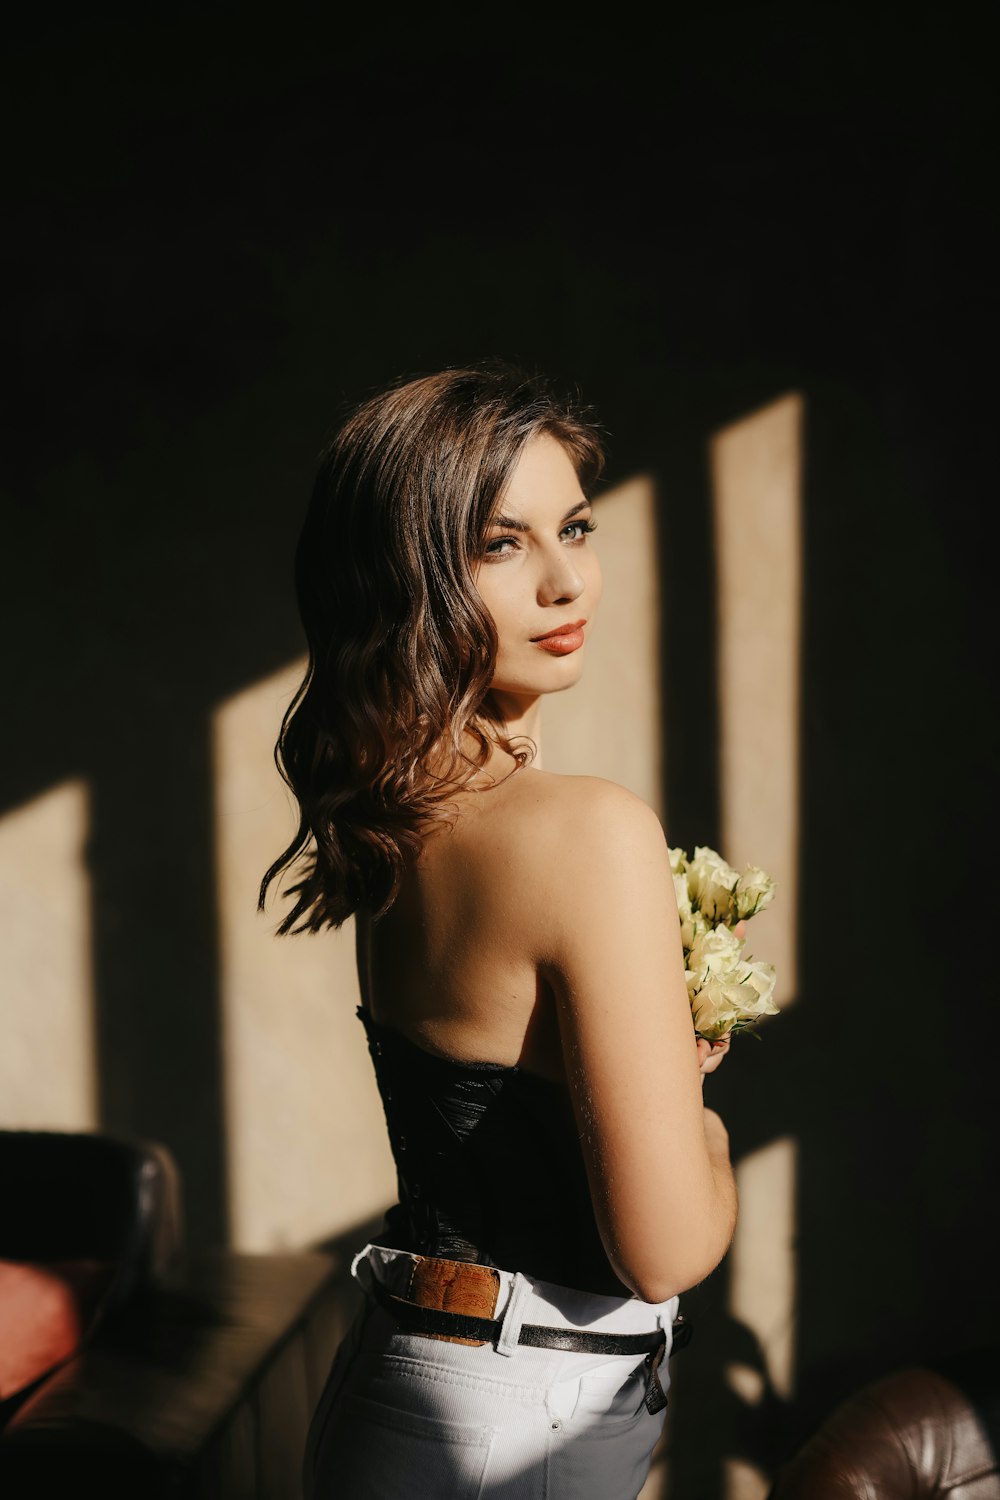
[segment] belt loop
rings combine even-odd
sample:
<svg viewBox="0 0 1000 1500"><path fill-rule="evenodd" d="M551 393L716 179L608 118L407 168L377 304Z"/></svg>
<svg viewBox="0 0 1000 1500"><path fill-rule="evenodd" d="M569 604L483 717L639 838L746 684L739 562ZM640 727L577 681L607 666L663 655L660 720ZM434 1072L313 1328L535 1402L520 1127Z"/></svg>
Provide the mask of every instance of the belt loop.
<svg viewBox="0 0 1000 1500"><path fill-rule="evenodd" d="M358 1273L358 1269L360 1264L368 1255L373 1246L369 1243L353 1257L350 1269L350 1274L353 1279L360 1282L361 1279Z"/></svg>
<svg viewBox="0 0 1000 1500"><path fill-rule="evenodd" d="M524 1313L524 1305L532 1289L532 1285L519 1271L513 1275L510 1291L502 1317L500 1332L495 1346L497 1353L510 1356L517 1352Z"/></svg>
<svg viewBox="0 0 1000 1500"><path fill-rule="evenodd" d="M412 1275L414 1264L422 1258L409 1252L400 1251L374 1243L369 1243L352 1258L350 1269L350 1275L370 1301L375 1295L375 1287L380 1286L391 1292L400 1292L404 1284Z"/></svg>
<svg viewBox="0 0 1000 1500"><path fill-rule="evenodd" d="M371 1285L374 1278L374 1273L369 1260L369 1256L373 1246L369 1243L352 1258L350 1269L350 1275L364 1294L366 1301L370 1303L372 1299Z"/></svg>
<svg viewBox="0 0 1000 1500"><path fill-rule="evenodd" d="M669 1358L673 1342L676 1324L678 1330L686 1325L682 1318L678 1323L680 1300L679 1295L675 1295L659 1306L656 1316L656 1326L664 1330L667 1337L667 1358Z"/></svg>

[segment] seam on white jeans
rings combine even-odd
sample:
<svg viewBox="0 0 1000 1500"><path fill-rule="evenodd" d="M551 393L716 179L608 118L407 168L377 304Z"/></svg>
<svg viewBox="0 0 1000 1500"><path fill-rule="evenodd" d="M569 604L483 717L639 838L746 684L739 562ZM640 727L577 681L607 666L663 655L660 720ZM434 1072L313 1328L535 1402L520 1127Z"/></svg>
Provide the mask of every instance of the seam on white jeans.
<svg viewBox="0 0 1000 1500"><path fill-rule="evenodd" d="M391 1376L398 1373L406 1378L431 1381L495 1395L514 1396L523 1396L530 1402L544 1402L548 1387L536 1385L524 1385L440 1369L417 1362L407 1362L397 1356L385 1355L382 1359L383 1368L391 1360L394 1367L386 1370L386 1374Z"/></svg>

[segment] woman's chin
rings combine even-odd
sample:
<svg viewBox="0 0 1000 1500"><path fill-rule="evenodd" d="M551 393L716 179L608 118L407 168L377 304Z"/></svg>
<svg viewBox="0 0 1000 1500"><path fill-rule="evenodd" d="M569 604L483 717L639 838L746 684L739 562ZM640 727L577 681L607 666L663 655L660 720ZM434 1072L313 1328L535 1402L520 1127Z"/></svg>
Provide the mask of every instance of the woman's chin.
<svg viewBox="0 0 1000 1500"><path fill-rule="evenodd" d="M548 686L541 691L549 693L563 691L575 685L583 675L584 666L582 661L575 661L571 668L563 667L556 680L550 682Z"/></svg>
<svg viewBox="0 0 1000 1500"><path fill-rule="evenodd" d="M584 665L581 652L575 652L571 656L553 657L551 664L516 679L509 679L500 684L494 679L492 690L502 695L520 699L534 698L562 691L574 685L583 675Z"/></svg>

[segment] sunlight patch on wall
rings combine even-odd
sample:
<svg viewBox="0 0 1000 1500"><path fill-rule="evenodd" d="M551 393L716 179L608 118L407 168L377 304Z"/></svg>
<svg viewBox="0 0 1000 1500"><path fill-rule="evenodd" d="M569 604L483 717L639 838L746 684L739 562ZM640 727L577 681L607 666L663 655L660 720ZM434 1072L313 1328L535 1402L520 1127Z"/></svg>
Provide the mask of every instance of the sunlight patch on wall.
<svg viewBox="0 0 1000 1500"><path fill-rule="evenodd" d="M796 1186L797 1152L795 1140L781 1137L743 1159L735 1166L740 1209L735 1235L729 1254L729 1309L733 1318L744 1325L756 1339L755 1363L728 1364L723 1371L728 1385L747 1405L756 1406L770 1393L784 1401L792 1396L794 1377L796 1285ZM723 1469L723 1500L766 1500L772 1481L758 1468L742 1459L726 1458Z"/></svg>
<svg viewBox="0 0 1000 1500"><path fill-rule="evenodd" d="M661 814L663 777L659 656L660 623L654 488L649 478L638 477L601 496L593 511L599 527L593 541L601 563L604 587L593 633L588 636L584 675L571 692L553 694L544 702L544 768L565 774L602 776L626 786Z"/></svg>
<svg viewBox="0 0 1000 1500"><path fill-rule="evenodd" d="M737 868L748 862L764 867L777 879L775 903L752 921L746 951L774 963L777 973L776 1002L789 1005L797 992L796 946L799 772L799 687L801 616L801 442L804 402L793 393L717 433L710 445L718 577L722 855Z"/></svg>
<svg viewBox="0 0 1000 1500"><path fill-rule="evenodd" d="M238 1248L263 1251L315 1242L380 1213L395 1197L395 1179L381 1107L361 1025L354 1013L358 998L352 922L338 932L277 938L273 932L287 905L272 893L266 916L255 911L260 877L294 832L293 801L274 767L272 752L283 712L303 674L304 659L221 704L213 720L224 1062L233 1244Z"/></svg>
<svg viewBox="0 0 1000 1500"><path fill-rule="evenodd" d="M728 1458L724 1461L723 1486L725 1500L766 1500L772 1488L771 1480L758 1468L744 1460Z"/></svg>
<svg viewBox="0 0 1000 1500"><path fill-rule="evenodd" d="M796 1142L783 1136L741 1160L735 1168L740 1209L735 1235L729 1254L729 1302L731 1315L749 1328L756 1338L763 1363L758 1378L769 1384L780 1397L788 1399L793 1393L794 1377L796 1286ZM746 1399L759 1400L764 1391L755 1382L752 1390L746 1386L753 1371L737 1372L731 1383Z"/></svg>
<svg viewBox="0 0 1000 1500"><path fill-rule="evenodd" d="M787 1008L797 994L797 925L800 707L802 397L792 393L716 434L710 444L717 574L720 741L721 852L736 869L753 862L776 877L774 905L751 921L745 952L775 963L777 1004ZM757 1363L728 1364L724 1375L731 1389L748 1406L758 1405L771 1390L785 1400L793 1394L796 1285L796 1143L783 1137L740 1161L735 1170L741 1209L729 1258L730 1313L757 1339ZM767 1475L742 1459L728 1458L724 1465L723 1488L726 1500L765 1500L771 1486Z"/></svg>
<svg viewBox="0 0 1000 1500"><path fill-rule="evenodd" d="M0 910L3 914L2 1043L0 1047L0 1125L6 1128L87 1130L95 1128L97 1104L94 1046L90 881L85 859L90 816L87 784L81 778L62 783L0 819Z"/></svg>

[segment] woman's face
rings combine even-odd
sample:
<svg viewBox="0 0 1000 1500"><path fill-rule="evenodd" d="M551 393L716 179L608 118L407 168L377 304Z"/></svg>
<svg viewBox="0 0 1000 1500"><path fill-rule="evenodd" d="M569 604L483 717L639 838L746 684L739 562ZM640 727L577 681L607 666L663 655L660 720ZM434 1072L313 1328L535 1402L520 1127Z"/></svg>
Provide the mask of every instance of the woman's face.
<svg viewBox="0 0 1000 1500"><path fill-rule="evenodd" d="M530 440L522 452L487 538L476 578L478 590L495 623L499 641L496 667L491 686L494 692L525 697L561 690L574 684L582 674L586 640L592 626L602 587L599 563L588 534L592 507L582 492L573 463L561 443L546 433Z"/></svg>

